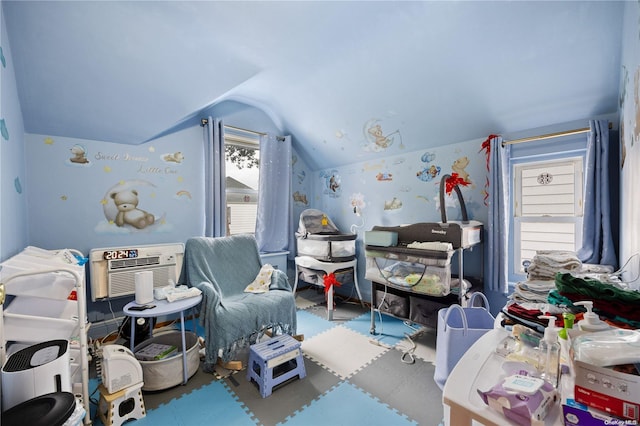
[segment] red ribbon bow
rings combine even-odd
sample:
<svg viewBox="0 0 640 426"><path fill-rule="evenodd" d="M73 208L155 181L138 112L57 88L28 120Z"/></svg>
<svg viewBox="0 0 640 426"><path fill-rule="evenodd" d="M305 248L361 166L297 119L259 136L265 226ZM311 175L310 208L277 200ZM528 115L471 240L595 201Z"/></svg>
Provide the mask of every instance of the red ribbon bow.
<svg viewBox="0 0 640 426"><path fill-rule="evenodd" d="M450 176L445 182L445 190L447 194L450 194L454 187L457 185L467 186L470 183L465 180L466 179L460 178L458 174L454 172Z"/></svg>
<svg viewBox="0 0 640 426"><path fill-rule="evenodd" d="M480 151L479 152L484 150L486 155L486 167L488 171L489 169L490 160L491 144L491 140L499 136L491 133L484 142L482 142Z"/></svg>
<svg viewBox="0 0 640 426"><path fill-rule="evenodd" d="M341 283L337 281L337 280L334 273L332 272L333 273L326 274L323 279L323 281L325 289L325 294L328 293L329 289L333 286L340 287Z"/></svg>

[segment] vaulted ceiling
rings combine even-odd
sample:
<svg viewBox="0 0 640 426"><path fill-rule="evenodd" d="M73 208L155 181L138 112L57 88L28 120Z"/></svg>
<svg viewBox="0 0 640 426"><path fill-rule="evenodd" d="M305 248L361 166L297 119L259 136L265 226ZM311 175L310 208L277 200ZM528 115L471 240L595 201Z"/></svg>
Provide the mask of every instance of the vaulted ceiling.
<svg viewBox="0 0 640 426"><path fill-rule="evenodd" d="M138 144L165 133L230 99L263 110L283 134L291 134L298 150L304 152L319 168L335 166L376 154L374 128L403 148L417 149L476 139L497 132L507 133L617 112L623 1L253 1L4 1L2 5L26 132L132 144Z"/></svg>

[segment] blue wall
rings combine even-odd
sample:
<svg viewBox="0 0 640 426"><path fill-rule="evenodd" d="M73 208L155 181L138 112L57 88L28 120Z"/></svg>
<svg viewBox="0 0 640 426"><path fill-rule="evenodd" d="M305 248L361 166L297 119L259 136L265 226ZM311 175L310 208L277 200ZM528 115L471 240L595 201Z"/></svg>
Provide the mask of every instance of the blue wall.
<svg viewBox="0 0 640 426"><path fill-rule="evenodd" d="M486 222L488 211L485 201L487 176L486 153L481 147L484 139L457 144L445 145L436 149L408 151L396 150L391 154L384 148L379 149L377 160L354 163L344 167L308 172L294 182L294 188L301 178L309 182L312 191L306 195L300 188L299 193L305 195L312 206L328 214L342 232L349 232L353 225L358 234L357 248L360 288L364 298L370 300L370 282L364 279L365 260L363 245L364 232L376 225L391 226L422 222L440 222L439 183L443 175L456 173L465 183L460 185L469 219ZM483 266L482 248L464 252L464 276L481 277ZM445 196L447 220L461 220L461 212L457 197L453 194ZM356 216L353 211L355 205L361 209L361 216ZM340 293L351 292L352 288L339 288ZM453 258L453 269L457 271L457 258Z"/></svg>
<svg viewBox="0 0 640 426"><path fill-rule="evenodd" d="M199 125L199 118L185 128L141 145L126 145L102 141L84 140L46 135L25 134L27 164L29 244L48 249L71 247L87 253L93 248L174 242L184 242L191 236L204 234L204 128ZM223 118L225 124L267 132L275 132L273 124L265 114L255 108L233 102L224 102L206 113ZM154 223L140 228L118 225L117 216L120 196L137 200L137 209L154 216Z"/></svg>
<svg viewBox="0 0 640 426"><path fill-rule="evenodd" d="M27 229L26 189L24 146L24 130L15 77L4 17L3 15L0 23L1 27L0 58L0 204L0 260L4 260L22 250L28 244Z"/></svg>
<svg viewBox="0 0 640 426"><path fill-rule="evenodd" d="M140 145L125 145L103 141L85 140L47 135L25 134L24 141L26 156L26 179L30 188L26 193L29 207L25 215L28 220L28 244L48 249L74 248L86 254L93 248L163 243L185 242L190 236L204 235L204 129L195 118L192 123L173 133ZM222 118L226 124L263 132L278 132L270 118L259 109L236 102L224 102L204 114ZM138 200L137 209L153 216L153 223L139 228L127 225L118 226L118 201L121 196ZM117 312L130 298L123 298L108 302L88 302L89 319L94 321L113 310Z"/></svg>
<svg viewBox="0 0 640 426"><path fill-rule="evenodd" d="M192 127L154 141L136 146L42 135L27 134L25 138L27 162L29 237L29 244L48 249L73 247L87 254L91 248L174 242L183 242L187 236L202 234L203 230L203 128ZM117 225L118 205L122 205L126 198L136 202L138 213L146 212L154 218L152 225L140 223L139 227Z"/></svg>

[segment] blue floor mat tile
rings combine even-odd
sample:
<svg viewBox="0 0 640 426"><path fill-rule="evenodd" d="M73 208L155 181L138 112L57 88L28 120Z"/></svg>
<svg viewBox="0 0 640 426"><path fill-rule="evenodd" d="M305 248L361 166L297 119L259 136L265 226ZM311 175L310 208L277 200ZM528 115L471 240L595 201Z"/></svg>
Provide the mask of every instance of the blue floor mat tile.
<svg viewBox="0 0 640 426"><path fill-rule="evenodd" d="M370 334L371 324L371 313L368 312L358 317L345 323L344 326L352 330L380 341L382 343L390 346L394 346L404 339L407 335L412 335L423 327L417 325L407 326L404 321L384 314L375 313L375 325L376 335Z"/></svg>
<svg viewBox="0 0 640 426"><path fill-rule="evenodd" d="M312 403L303 411L296 414L286 421L286 425L314 426L335 425L349 425L386 426L390 425L399 426L417 424L406 417L350 384L343 382Z"/></svg>
<svg viewBox="0 0 640 426"><path fill-rule="evenodd" d="M168 404L157 409L148 411L146 417L135 422L136 425L145 426L192 426L218 424L223 425L255 425L255 421L246 412L242 403L232 396L222 382L216 381L200 389L196 392L192 392L172 401Z"/></svg>
<svg viewBox="0 0 640 426"><path fill-rule="evenodd" d="M135 425L146 426L193 426L217 424L247 426L255 426L255 420L246 411L244 405L235 398L228 390L223 382L216 381L197 390L167 402L156 409L146 410L146 416L135 420ZM95 414L95 405L92 404L92 416L95 426L103 426L103 422ZM90 389L96 389L99 383L90 383Z"/></svg>
<svg viewBox="0 0 640 426"><path fill-rule="evenodd" d="M297 315L297 334L304 334L306 340L307 339L319 334L335 326L336 324L303 310L298 310Z"/></svg>
<svg viewBox="0 0 640 426"><path fill-rule="evenodd" d="M143 392L147 412L145 417L130 423L142 426L252 425L259 426L294 425L315 426L335 425L356 426L362 425L399 426L422 424L422 420L395 399L386 397L378 388L386 386L385 380L379 381L380 373L372 362L376 362L390 370L396 370L395 359L400 364L399 356L394 349L388 358L363 359L357 376L358 382L338 376L325 364L305 355L306 377L282 384L269 398L262 398L256 385L246 381L246 371L241 371L221 381L200 371L185 385L157 392ZM338 307L339 316L332 321L325 319L325 307L321 303L297 310L297 333L304 335L303 347L313 347L314 338L328 340L323 344L331 346L332 340L326 338L335 332L346 333L369 348L370 339L378 339L383 346L395 346L408 336L416 334L422 327L411 327L401 320L390 316L375 314L376 335L370 334L371 322L371 312L357 305L346 304ZM96 413L96 404L100 396L98 391L99 381L93 378L89 384L91 404L91 417L95 426L103 426ZM187 331L193 331L193 321L185 321ZM196 334L203 337L204 331L198 323ZM431 379L433 374L420 372L425 380ZM440 418L435 418L424 424L438 424ZM178 330L181 325L177 321L169 326ZM362 339L352 333L363 335L368 339ZM402 381L410 386L411 381Z"/></svg>

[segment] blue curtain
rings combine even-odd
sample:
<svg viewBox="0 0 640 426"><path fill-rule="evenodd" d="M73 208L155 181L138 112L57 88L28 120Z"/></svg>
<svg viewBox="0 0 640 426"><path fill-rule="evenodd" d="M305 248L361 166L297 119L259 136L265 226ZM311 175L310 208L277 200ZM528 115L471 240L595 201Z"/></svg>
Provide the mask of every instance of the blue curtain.
<svg viewBox="0 0 640 426"><path fill-rule="evenodd" d="M292 217L291 186L292 166L291 161L292 155L291 140L290 136L284 137L278 137L271 135L263 135L260 140L259 190L258 195L258 208L255 234L259 250L263 252L272 252L288 250L290 246L290 241L292 234Z"/></svg>
<svg viewBox="0 0 640 426"><path fill-rule="evenodd" d="M489 209L487 228L486 253L488 252L486 281L490 289L495 291L508 292L508 238L510 222L509 214L510 174L509 161L511 145L502 146L503 139L499 135L489 139L489 158L488 162L489 174L488 205Z"/></svg>
<svg viewBox="0 0 640 426"><path fill-rule="evenodd" d="M207 123L205 127L205 236L211 237L226 236L226 200L225 175L224 127L221 120L208 117Z"/></svg>
<svg viewBox="0 0 640 426"><path fill-rule="evenodd" d="M612 265L615 269L617 265L617 259L611 229L611 205L609 183L609 129L607 120L590 120L590 130L588 134L585 173L584 213L583 222L583 244L577 254L579 259L585 263ZM611 172L618 173L617 169Z"/></svg>

